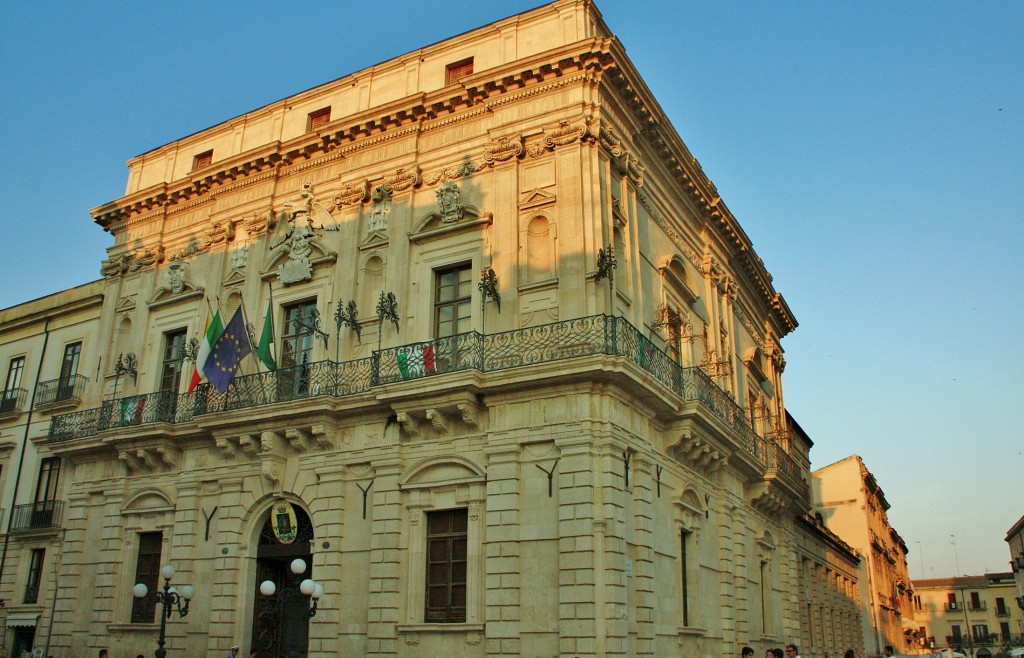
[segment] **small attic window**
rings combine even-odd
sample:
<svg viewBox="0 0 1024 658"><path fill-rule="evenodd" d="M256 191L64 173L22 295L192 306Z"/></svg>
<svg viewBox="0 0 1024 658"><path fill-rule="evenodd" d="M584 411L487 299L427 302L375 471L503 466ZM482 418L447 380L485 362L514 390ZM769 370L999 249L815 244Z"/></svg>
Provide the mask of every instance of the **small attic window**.
<svg viewBox="0 0 1024 658"><path fill-rule="evenodd" d="M461 78L471 75L473 72L473 57L468 58L447 65L446 69L447 73L447 84L452 84L456 82Z"/></svg>
<svg viewBox="0 0 1024 658"><path fill-rule="evenodd" d="M331 118L331 107L329 106L310 113L309 112L307 123L307 132L316 130L330 122Z"/></svg>
<svg viewBox="0 0 1024 658"><path fill-rule="evenodd" d="M196 155L194 155L192 170L197 170L203 168L212 164L213 151L212 149Z"/></svg>

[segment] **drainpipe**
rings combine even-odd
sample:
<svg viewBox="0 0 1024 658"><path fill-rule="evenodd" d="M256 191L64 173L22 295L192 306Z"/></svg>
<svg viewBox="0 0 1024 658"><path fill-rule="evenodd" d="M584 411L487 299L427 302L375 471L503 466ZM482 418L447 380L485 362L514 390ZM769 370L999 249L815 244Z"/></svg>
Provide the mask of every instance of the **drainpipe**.
<svg viewBox="0 0 1024 658"><path fill-rule="evenodd" d="M22 444L21 453L19 458L10 509L8 514L7 531L4 536L2 551L0 555L0 583L2 580L8 551L11 523L12 525L20 481L23 470L25 454L31 426L37 388L42 369L48 343L49 334L48 327L50 318L46 318L44 325L44 340L37 370L37 375L32 387L32 391ZM6 645L6 625L5 623L3 644Z"/></svg>

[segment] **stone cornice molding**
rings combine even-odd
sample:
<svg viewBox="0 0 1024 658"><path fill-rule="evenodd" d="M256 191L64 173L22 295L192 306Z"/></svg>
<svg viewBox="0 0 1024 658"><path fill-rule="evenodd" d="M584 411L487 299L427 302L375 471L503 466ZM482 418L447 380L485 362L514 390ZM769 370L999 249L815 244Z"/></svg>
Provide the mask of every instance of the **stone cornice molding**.
<svg viewBox="0 0 1024 658"><path fill-rule="evenodd" d="M732 250L732 255L780 327L780 335L786 335L798 326L795 317L781 295L772 287L772 278L755 252L751 241L719 195L716 188L670 123L667 117L626 55L624 49L618 41L614 41L609 48L613 62L606 66L603 79L608 81L607 89L615 94L625 108L629 110L638 125L637 139L644 138L657 155L661 163L697 214L708 223Z"/></svg>
<svg viewBox="0 0 1024 658"><path fill-rule="evenodd" d="M487 70L465 81L454 95L451 85L435 92L415 94L359 115L339 118L318 131L306 134L284 143L277 141L221 161L179 180L152 186L90 210L93 220L106 230L117 232L117 222L154 208L174 206L193 198L234 183L267 170L281 170L296 162L305 167L317 153L327 154L339 148L341 153L332 153L327 161L336 160L353 151L395 139L490 113L492 109L483 104L488 99L522 91L526 87L539 94L580 80L579 76L566 77L609 61L608 46L610 39L590 39L539 55L526 62L527 68L518 60L503 68Z"/></svg>

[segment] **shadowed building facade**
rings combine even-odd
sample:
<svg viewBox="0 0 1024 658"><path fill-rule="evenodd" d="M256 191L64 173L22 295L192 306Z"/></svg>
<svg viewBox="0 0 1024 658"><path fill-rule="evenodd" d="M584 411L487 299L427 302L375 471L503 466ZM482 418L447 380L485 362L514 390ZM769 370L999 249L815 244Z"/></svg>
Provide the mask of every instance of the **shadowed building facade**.
<svg viewBox="0 0 1024 658"><path fill-rule="evenodd" d="M0 328L3 362L60 382L59 355L77 341L82 378L64 407L36 409L29 401L0 417L8 458L2 474L5 499L44 513L59 501L63 517L13 532L0 579L8 625L24 622L55 656L80 658L104 646L121 655L154 643L158 617L152 599L132 599L136 581L158 589L160 564L175 565L174 583L197 586L190 614L167 622L170 655L211 655L237 643L271 656L660 656L729 654L745 643L763 648L797 641L804 656L822 656L839 635L802 636L812 618L825 621L855 598L856 555L809 520L809 439L790 426L782 395L783 339L797 323L739 224L674 130L593 3L561 0L356 72L132 158L125 195L92 211L93 220L114 237L99 282L4 311L21 329ZM225 388L189 384L211 311L226 325L239 309L251 327L251 353L238 364L223 352L206 364L207 375L238 373ZM49 551L39 580L49 597L31 604L20 596L38 549ZM831 566L816 583L813 611L801 586L808 562ZM307 577L323 588L313 617L297 583ZM35 494L44 462L62 469L41 498ZM21 478L11 478L12 453L27 445ZM84 324L56 336L54 325L85 314ZM17 391L36 384L22 374Z"/></svg>
<svg viewBox="0 0 1024 658"><path fill-rule="evenodd" d="M861 558L858 579L863 643L868 655L881 655L886 645L894 646L896 653L915 654L922 650L912 602L914 593L908 572L906 543L889 522L887 512L890 506L881 487L858 455L851 456L814 471L812 484L815 513L829 529L855 549Z"/></svg>

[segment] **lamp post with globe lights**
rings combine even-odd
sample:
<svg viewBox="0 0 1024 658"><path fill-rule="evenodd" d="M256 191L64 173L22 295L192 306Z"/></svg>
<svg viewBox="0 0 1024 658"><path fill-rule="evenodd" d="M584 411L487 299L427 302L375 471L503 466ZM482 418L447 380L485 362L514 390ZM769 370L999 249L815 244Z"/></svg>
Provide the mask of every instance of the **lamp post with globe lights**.
<svg viewBox="0 0 1024 658"><path fill-rule="evenodd" d="M316 614L319 600L323 593L323 586L308 578L301 581L299 585L299 592L303 595L311 598L313 604L309 607L308 616L312 619ZM277 586L272 580L265 580L260 585L259 590L261 594L268 597L273 596L277 593ZM291 572L297 576L306 572L307 566L305 561L300 558L296 558L291 562L289 567ZM294 595L294 590L286 588L282 592L286 597L289 593Z"/></svg>
<svg viewBox="0 0 1024 658"><path fill-rule="evenodd" d="M180 592L169 584L176 570L169 564L161 568L161 575L164 579L164 584L161 592L155 592L154 597L156 603L162 604L158 648L155 653L155 658L165 658L167 652L164 648L166 637L166 621L171 618L176 607L179 616L183 618L188 615L190 602L195 594L195 588L190 585L182 586ZM138 583L133 588L133 595L140 599L144 598L149 594L148 587L143 583Z"/></svg>

